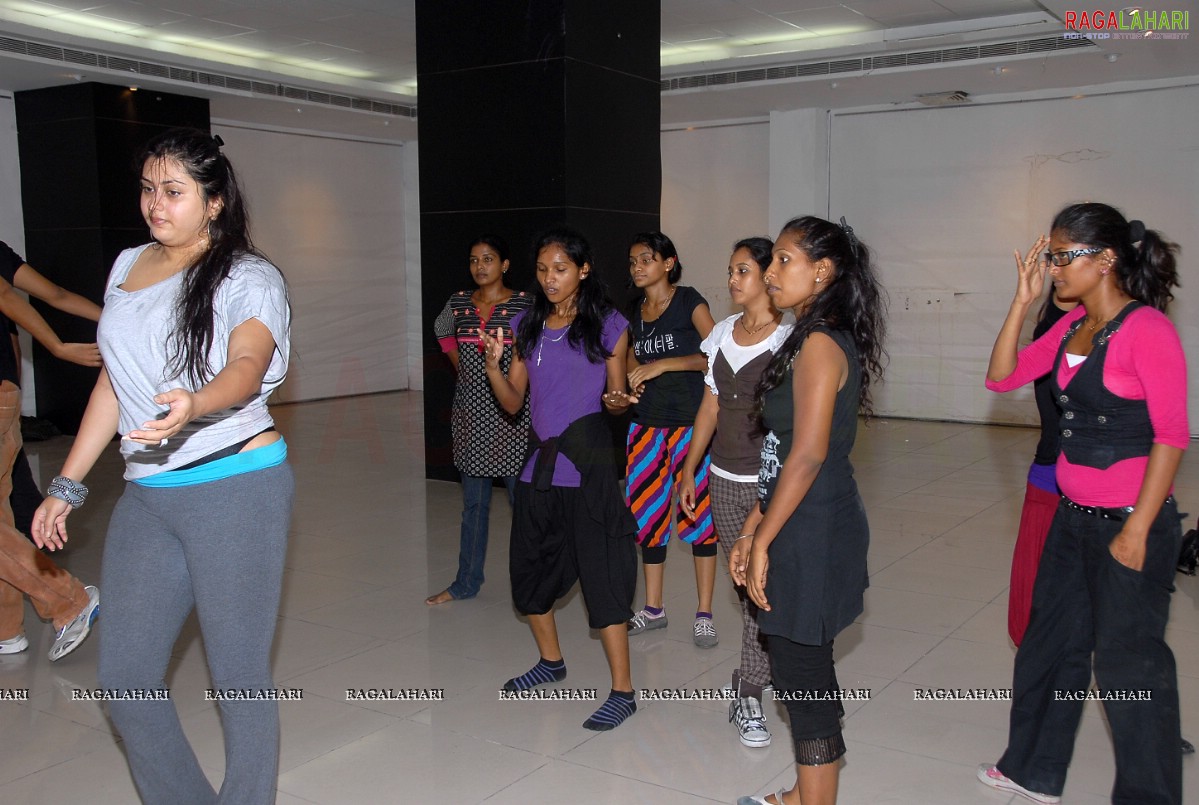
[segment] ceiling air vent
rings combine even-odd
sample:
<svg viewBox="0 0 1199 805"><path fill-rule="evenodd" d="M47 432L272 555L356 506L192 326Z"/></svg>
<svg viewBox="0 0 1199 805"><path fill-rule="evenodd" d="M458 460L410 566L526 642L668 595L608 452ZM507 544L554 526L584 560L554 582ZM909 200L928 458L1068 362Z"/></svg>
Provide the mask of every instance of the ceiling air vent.
<svg viewBox="0 0 1199 805"><path fill-rule="evenodd" d="M417 118L417 106L385 102L367 98L331 94L327 92L227 75L207 72L160 63L142 61L75 49L68 49L43 43L0 35L0 51L38 60L89 66L102 69L166 79L173 81L305 101L309 103L374 112L398 117Z"/></svg>
<svg viewBox="0 0 1199 805"><path fill-rule="evenodd" d="M874 71L881 71L958 62L1061 52L1098 47L1094 42L1086 38L1068 39L1059 35L978 45L961 46L936 50L884 54L857 58L778 65L767 68L676 76L662 79L660 85L662 92L667 92L724 85Z"/></svg>
<svg viewBox="0 0 1199 805"><path fill-rule="evenodd" d="M915 100L924 105L929 106L947 106L960 105L970 103L969 94L964 91L947 91L943 92L918 94L914 96Z"/></svg>

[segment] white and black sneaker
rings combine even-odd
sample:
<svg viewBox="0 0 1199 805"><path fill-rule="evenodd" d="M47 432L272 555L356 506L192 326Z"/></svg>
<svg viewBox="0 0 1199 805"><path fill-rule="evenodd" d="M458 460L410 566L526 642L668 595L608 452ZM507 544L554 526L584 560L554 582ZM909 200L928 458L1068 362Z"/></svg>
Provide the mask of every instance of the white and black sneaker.
<svg viewBox="0 0 1199 805"><path fill-rule="evenodd" d="M49 660L53 662L58 660L75 650L87 636L99 613L99 592L95 586L86 586L85 590L89 599L82 611L69 623L57 631L54 642L49 651Z"/></svg>
<svg viewBox="0 0 1199 805"><path fill-rule="evenodd" d="M718 635L711 618L707 617L696 617L693 628L693 641L696 646L702 648L711 648L717 645L719 641Z"/></svg>
<svg viewBox="0 0 1199 805"><path fill-rule="evenodd" d="M765 724L765 717L761 702L753 697L744 697L733 700L730 704L729 721L737 727L742 745L753 748L761 748L769 746L771 742L771 736Z"/></svg>
<svg viewBox="0 0 1199 805"><path fill-rule="evenodd" d="M627 623L628 635L635 635L646 631L665 628L668 623L664 610L657 616L653 615L646 610L642 609L636 613Z"/></svg>

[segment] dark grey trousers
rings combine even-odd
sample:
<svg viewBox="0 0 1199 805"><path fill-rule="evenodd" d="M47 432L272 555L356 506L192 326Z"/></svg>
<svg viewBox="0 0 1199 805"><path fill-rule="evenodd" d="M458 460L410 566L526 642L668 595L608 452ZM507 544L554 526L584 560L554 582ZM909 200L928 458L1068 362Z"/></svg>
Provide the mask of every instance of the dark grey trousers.
<svg viewBox="0 0 1199 805"><path fill-rule="evenodd" d="M199 485L171 488L146 488L130 482L113 512L104 549L102 575L104 634L100 643L99 682L102 690L161 690L179 630L194 607L197 612L214 689L273 690L269 659L276 623L294 488L291 466L284 464ZM132 773L143 801L149 805L267 804L275 801L279 740L278 702L272 700L222 701L220 705L225 742L225 777L219 793L209 784L182 729L174 701L110 701L110 716L123 737Z"/></svg>

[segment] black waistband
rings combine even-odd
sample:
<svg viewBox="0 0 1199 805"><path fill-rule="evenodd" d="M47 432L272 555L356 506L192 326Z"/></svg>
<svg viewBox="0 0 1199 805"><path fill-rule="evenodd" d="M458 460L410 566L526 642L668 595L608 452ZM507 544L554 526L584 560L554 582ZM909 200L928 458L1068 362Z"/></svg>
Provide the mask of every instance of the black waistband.
<svg viewBox="0 0 1199 805"><path fill-rule="evenodd" d="M276 430L272 425L244 440L206 455L181 467L175 468L175 471L189 470L238 453L249 443L262 434L272 432Z"/></svg>
<svg viewBox="0 0 1199 805"><path fill-rule="evenodd" d="M1123 522L1134 510L1133 506L1120 507L1112 508L1083 506L1062 495L1062 504L1068 508L1088 515L1118 522ZM1173 503L1174 498L1170 494L1163 503Z"/></svg>

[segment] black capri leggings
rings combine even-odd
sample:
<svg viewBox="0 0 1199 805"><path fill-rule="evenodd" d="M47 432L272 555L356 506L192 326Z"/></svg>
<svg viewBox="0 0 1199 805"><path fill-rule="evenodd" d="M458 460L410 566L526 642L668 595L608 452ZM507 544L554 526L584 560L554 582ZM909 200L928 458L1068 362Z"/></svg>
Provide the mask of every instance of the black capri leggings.
<svg viewBox="0 0 1199 805"><path fill-rule="evenodd" d="M768 651L773 672L776 698L782 698L789 717L797 765L821 765L835 761L846 752L841 730L841 717L844 712L839 696L840 689L834 669L832 640L822 645L799 644L777 634L768 636Z"/></svg>

